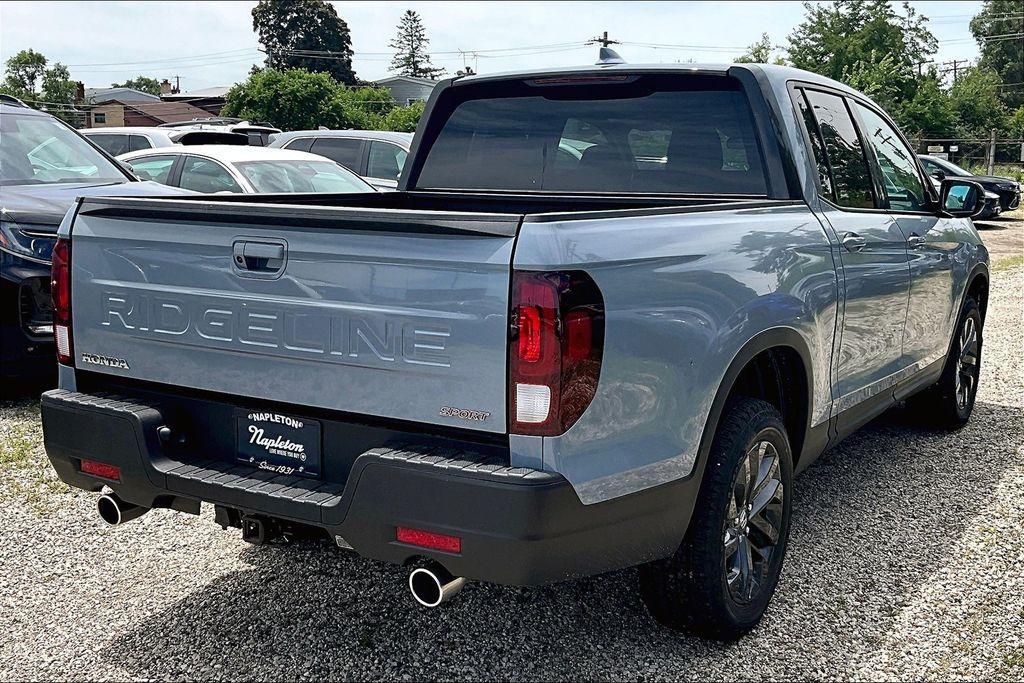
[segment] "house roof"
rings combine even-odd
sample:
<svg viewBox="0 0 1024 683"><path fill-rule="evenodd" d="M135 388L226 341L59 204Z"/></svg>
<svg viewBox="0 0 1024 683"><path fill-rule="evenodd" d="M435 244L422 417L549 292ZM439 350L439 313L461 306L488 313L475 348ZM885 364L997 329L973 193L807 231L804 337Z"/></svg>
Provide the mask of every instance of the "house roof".
<svg viewBox="0 0 1024 683"><path fill-rule="evenodd" d="M405 82L428 86L432 87L436 85L438 81L426 78L401 75L394 75L372 81L374 84L381 85L385 85L394 82Z"/></svg>
<svg viewBox="0 0 1024 683"><path fill-rule="evenodd" d="M164 102L158 100L154 102L135 102L125 104L126 110L132 110L163 123L190 121L194 119L210 117L208 112L185 102Z"/></svg>
<svg viewBox="0 0 1024 683"><path fill-rule="evenodd" d="M232 86L217 86L207 88L199 89L183 92L163 95L161 99L166 101L175 100L210 99L225 98Z"/></svg>
<svg viewBox="0 0 1024 683"><path fill-rule="evenodd" d="M130 103L135 102L157 102L161 100L158 96L131 88L123 87L116 87L112 88L85 88L85 102L88 104L100 104L108 102Z"/></svg>

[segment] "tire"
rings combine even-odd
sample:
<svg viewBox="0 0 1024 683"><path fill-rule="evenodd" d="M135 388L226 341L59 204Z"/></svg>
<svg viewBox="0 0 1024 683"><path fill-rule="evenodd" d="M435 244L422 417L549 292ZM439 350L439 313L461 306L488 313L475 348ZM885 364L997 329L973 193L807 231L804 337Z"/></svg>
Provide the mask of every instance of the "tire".
<svg viewBox="0 0 1024 683"><path fill-rule="evenodd" d="M908 401L912 414L929 426L952 431L961 428L969 421L975 402L980 374L982 343L982 321L979 307L974 297L968 296L964 302L952 340L942 375L937 383Z"/></svg>
<svg viewBox="0 0 1024 683"><path fill-rule="evenodd" d="M685 537L673 557L640 567L640 592L651 615L665 626L720 640L736 640L758 624L775 590L778 581L788 540L792 492L792 454L782 417L772 405L760 400L742 397L728 403L716 433L696 505ZM738 510L737 501L767 501L760 514L753 510L744 514ZM754 475L748 478L748 465L761 463Z"/></svg>

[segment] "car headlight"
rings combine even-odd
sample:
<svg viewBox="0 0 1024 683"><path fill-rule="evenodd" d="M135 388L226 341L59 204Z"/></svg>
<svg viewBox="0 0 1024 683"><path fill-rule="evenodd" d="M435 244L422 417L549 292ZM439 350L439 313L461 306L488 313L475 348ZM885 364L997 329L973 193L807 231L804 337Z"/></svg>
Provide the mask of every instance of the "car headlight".
<svg viewBox="0 0 1024 683"><path fill-rule="evenodd" d="M998 184L997 187L998 189L1006 191L1013 191L1018 189L1018 185L1015 183L1006 183L1004 184Z"/></svg>
<svg viewBox="0 0 1024 683"><path fill-rule="evenodd" d="M36 230L20 227L12 221L0 221L0 249L7 251L16 255L46 262L50 262L53 246L56 241L56 232L52 233L44 229Z"/></svg>

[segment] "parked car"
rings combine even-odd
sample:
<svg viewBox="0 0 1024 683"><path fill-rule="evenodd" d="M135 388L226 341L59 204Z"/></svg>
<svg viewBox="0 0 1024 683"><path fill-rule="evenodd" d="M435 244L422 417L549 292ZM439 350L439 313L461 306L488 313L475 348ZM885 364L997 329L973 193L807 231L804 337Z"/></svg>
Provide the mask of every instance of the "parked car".
<svg viewBox="0 0 1024 683"><path fill-rule="evenodd" d="M59 352L61 388L43 395L42 416L47 453L61 479L84 490L110 489L97 501L100 516L116 525L160 506L197 514L202 501L214 504L217 522L256 544L310 529L366 557L412 567L408 586L421 605L438 606L470 579L517 585L542 584L638 565L642 599L658 621L717 638L736 638L757 624L774 592L788 543L795 472L805 469L827 448L904 398L938 425L952 430L968 422L977 391L989 281L987 252L969 218L980 208L977 183L946 178L937 194L890 117L863 94L821 76L779 66L618 65L450 79L436 86L398 191L371 195L206 197L181 199L85 199L63 229L55 273L58 329L68 336ZM592 143L579 155L557 153L562 135Z"/></svg>
<svg viewBox="0 0 1024 683"><path fill-rule="evenodd" d="M409 152L413 136L409 133L360 130L308 130L280 133L271 137L270 146L311 152L331 159L363 177L378 189L394 191Z"/></svg>
<svg viewBox="0 0 1024 683"><path fill-rule="evenodd" d="M247 120L228 117L210 117L186 121L161 124L161 128L204 130L226 132L246 135L251 146L266 146L272 135L282 133L280 129L264 123L251 122Z"/></svg>
<svg viewBox="0 0 1024 683"><path fill-rule="evenodd" d="M138 182L114 161L84 139L73 129L50 115L30 108L12 97L0 95L0 373L5 389L10 378L41 378L54 376L52 312L50 300L50 260L58 226L77 197L85 195L179 195L183 192L153 184Z"/></svg>
<svg viewBox="0 0 1024 683"><path fill-rule="evenodd" d="M129 152L180 145L218 144L241 145L249 145L249 139L245 134L203 129L180 129L153 127L106 127L81 130L82 134L112 156L118 156Z"/></svg>
<svg viewBox="0 0 1024 683"><path fill-rule="evenodd" d="M228 192L234 193L357 192L374 192L373 188L355 174L326 158L304 152L248 146L201 145L197 146L164 148L134 152L122 155L118 159L131 165L137 175L141 178L202 193Z"/></svg>
<svg viewBox="0 0 1024 683"><path fill-rule="evenodd" d="M988 204L978 218L984 218L996 215L1001 212L1014 210L1020 205L1021 197L1021 185L1012 179L998 176L985 176L974 174L945 159L929 155L919 155L921 162L929 176L940 182L945 179L966 179L977 183L982 186L987 193L996 194L998 202L994 201L989 197Z"/></svg>

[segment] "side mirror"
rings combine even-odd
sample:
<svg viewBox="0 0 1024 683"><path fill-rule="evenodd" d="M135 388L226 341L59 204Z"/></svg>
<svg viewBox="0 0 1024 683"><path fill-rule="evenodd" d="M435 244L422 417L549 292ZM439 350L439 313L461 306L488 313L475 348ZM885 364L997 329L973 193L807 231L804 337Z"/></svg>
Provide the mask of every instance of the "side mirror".
<svg viewBox="0 0 1024 683"><path fill-rule="evenodd" d="M934 170L930 175L937 180L942 181L945 177L945 173L941 170Z"/></svg>
<svg viewBox="0 0 1024 683"><path fill-rule="evenodd" d="M941 184L940 193L941 214L951 217L973 217L979 214L984 206L984 192L981 186L973 181L944 179Z"/></svg>
<svg viewBox="0 0 1024 683"><path fill-rule="evenodd" d="M138 178L138 174L134 168L129 162L118 159L115 159L116 162L121 168L132 176Z"/></svg>

